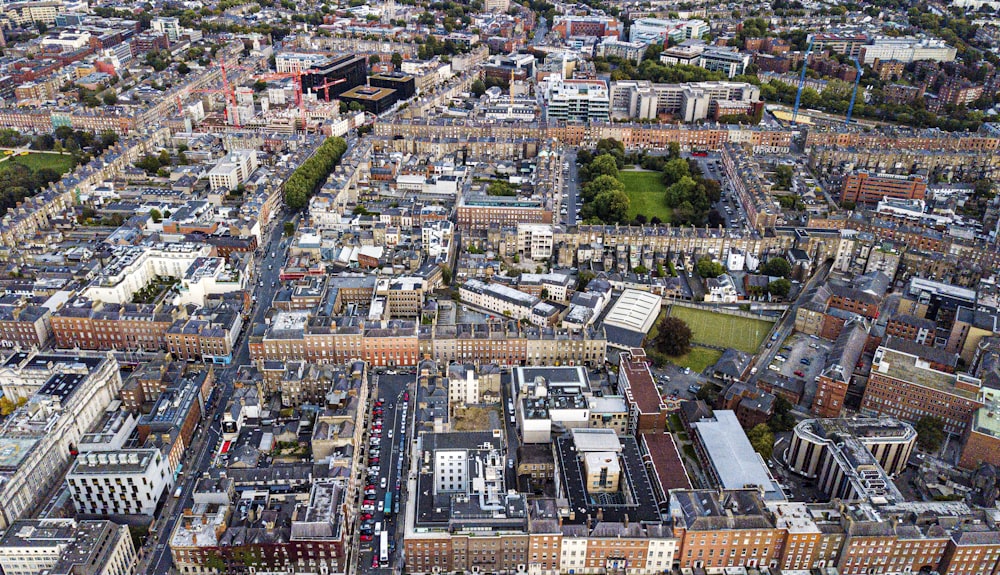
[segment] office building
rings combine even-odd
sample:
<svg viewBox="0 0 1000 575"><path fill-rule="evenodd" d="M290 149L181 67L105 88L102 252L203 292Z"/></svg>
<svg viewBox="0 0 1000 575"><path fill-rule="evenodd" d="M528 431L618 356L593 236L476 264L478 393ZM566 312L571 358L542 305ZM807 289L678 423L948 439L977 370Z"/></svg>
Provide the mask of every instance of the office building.
<svg viewBox="0 0 1000 575"><path fill-rule="evenodd" d="M977 410L984 406L980 394L982 381L966 374L952 374L933 369L927 360L912 354L880 346L875 352L870 375L861 403L860 412L865 415L877 416L888 415L913 424L926 416L938 417L943 423L945 432L958 436L963 435Z"/></svg>
<svg viewBox="0 0 1000 575"><path fill-rule="evenodd" d="M766 464L750 443L734 411L724 410L715 410L712 417L690 422L696 452L702 465L712 481L721 489L744 489L752 487L758 489L765 500L772 501L785 501L785 496L777 482L771 475Z"/></svg>
<svg viewBox="0 0 1000 575"><path fill-rule="evenodd" d="M0 539L0 566L7 575L132 575L138 560L128 527L105 520L81 520L53 518L44 519L20 520L11 525Z"/></svg>
<svg viewBox="0 0 1000 575"><path fill-rule="evenodd" d="M153 515L161 498L173 486L173 475L168 469L166 458L156 449L127 449L116 451L106 451L81 454L65 478L77 511L85 515Z"/></svg>
<svg viewBox="0 0 1000 575"><path fill-rule="evenodd" d="M700 39L709 32L708 22L700 20L659 19L655 18L640 18L633 21L629 28L629 41L634 43L651 44L660 44L664 45L669 41L675 44L688 39Z"/></svg>
<svg viewBox="0 0 1000 575"><path fill-rule="evenodd" d="M750 62L750 55L741 53L737 49L728 47L718 47L712 46L704 49L699 55L696 61L696 65L707 70L724 72L729 78L744 74Z"/></svg>
<svg viewBox="0 0 1000 575"><path fill-rule="evenodd" d="M846 175L841 192L841 202L850 202L860 204L876 204L885 199L923 200L925 196L927 185L925 178L921 176L901 176L889 174L871 174L866 171L859 171Z"/></svg>
<svg viewBox="0 0 1000 575"><path fill-rule="evenodd" d="M325 97L328 91L330 98L340 97L344 93L355 88L366 84L367 74L368 69L366 56L347 54L339 57L327 58L325 62L313 63L302 77L302 92L311 92L321 94ZM320 87L337 80L345 81L324 88Z"/></svg>
<svg viewBox="0 0 1000 575"><path fill-rule="evenodd" d="M545 81L546 117L550 120L560 120L572 122L607 122L610 117L610 102L607 84L603 81L595 80L563 80L559 77L551 76Z"/></svg>
<svg viewBox="0 0 1000 575"><path fill-rule="evenodd" d="M877 60L896 60L907 63L923 60L928 60L936 62L954 62L957 52L956 48L939 39L906 37L879 37L873 39L870 43L862 46L860 59L863 64L870 65Z"/></svg>
<svg viewBox="0 0 1000 575"><path fill-rule="evenodd" d="M247 181L259 165L257 155L255 151L233 151L222 158L208 173L209 181L212 190L235 190L241 184Z"/></svg>
<svg viewBox="0 0 1000 575"><path fill-rule="evenodd" d="M828 419L805 420L796 426L788 449L785 453L787 466L797 473L816 480L818 487L831 498L866 501L874 504L897 503L905 500L890 479L903 472L916 445L917 433L910 425L888 417L882 418Z"/></svg>

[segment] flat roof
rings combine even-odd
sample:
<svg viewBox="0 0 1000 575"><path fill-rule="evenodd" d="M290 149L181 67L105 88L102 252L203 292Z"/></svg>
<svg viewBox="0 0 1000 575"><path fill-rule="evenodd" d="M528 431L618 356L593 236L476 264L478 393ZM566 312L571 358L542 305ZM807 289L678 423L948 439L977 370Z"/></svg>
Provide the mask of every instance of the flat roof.
<svg viewBox="0 0 1000 575"><path fill-rule="evenodd" d="M632 289L626 289L612 306L605 318L604 324L621 327L629 330L647 333L650 329L658 316L662 303L661 297L650 292Z"/></svg>
<svg viewBox="0 0 1000 575"><path fill-rule="evenodd" d="M649 455L656 478L661 486L662 492L666 494L673 489L693 489L671 434L655 433L641 434L641 445Z"/></svg>
<svg viewBox="0 0 1000 575"><path fill-rule="evenodd" d="M375 101L387 98L397 91L390 88L385 88L366 86L358 86L341 94L340 98L352 98L362 100L368 100Z"/></svg>
<svg viewBox="0 0 1000 575"><path fill-rule="evenodd" d="M756 453L741 426L734 411L717 409L714 413L715 419L696 422L692 425L715 471L721 486L726 489L741 489L753 486L763 488L765 500L785 499L764 464L760 456Z"/></svg>

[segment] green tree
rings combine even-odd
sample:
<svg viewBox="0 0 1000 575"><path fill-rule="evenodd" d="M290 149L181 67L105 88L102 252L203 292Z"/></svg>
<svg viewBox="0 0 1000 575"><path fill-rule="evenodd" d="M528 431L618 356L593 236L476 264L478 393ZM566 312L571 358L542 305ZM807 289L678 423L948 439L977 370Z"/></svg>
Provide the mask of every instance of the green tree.
<svg viewBox="0 0 1000 575"><path fill-rule="evenodd" d="M14 401L5 396L0 397L0 415L7 416L14 412L17 406Z"/></svg>
<svg viewBox="0 0 1000 575"><path fill-rule="evenodd" d="M295 224L290 221L286 221L283 225L283 232L285 236L290 236L294 235L295 231Z"/></svg>
<svg viewBox="0 0 1000 575"><path fill-rule="evenodd" d="M391 58L391 62L394 70L400 70L403 64L403 59L402 55L398 52L393 52Z"/></svg>
<svg viewBox="0 0 1000 575"><path fill-rule="evenodd" d="M339 138L329 138L321 144L314 154L294 171L285 184L285 203L291 209L296 210L304 208L314 192L329 175L339 162L347 147L346 140Z"/></svg>
<svg viewBox="0 0 1000 575"><path fill-rule="evenodd" d="M703 278L715 278L727 272L724 265L707 257L703 257L696 263L696 269L699 275Z"/></svg>
<svg viewBox="0 0 1000 575"><path fill-rule="evenodd" d="M619 178L619 171L617 161L613 155L605 153L595 157L590 163L587 168L588 174L591 179L604 175L610 176L614 178Z"/></svg>
<svg viewBox="0 0 1000 575"><path fill-rule="evenodd" d="M622 190L616 189L602 192L593 199L595 215L606 223L623 223L627 222L627 215L630 205L630 200L627 194Z"/></svg>
<svg viewBox="0 0 1000 575"><path fill-rule="evenodd" d="M152 208L149 213L151 220L155 223L160 223L162 220L162 214L157 208Z"/></svg>
<svg viewBox="0 0 1000 575"><path fill-rule="evenodd" d="M674 158L665 163L663 170L663 181L665 185L670 186L691 175L688 162L684 159L680 158Z"/></svg>
<svg viewBox="0 0 1000 575"><path fill-rule="evenodd" d="M670 142L668 145L668 158L673 159L680 158L681 149L680 148L680 144L677 142Z"/></svg>
<svg viewBox="0 0 1000 575"><path fill-rule="evenodd" d="M747 436L753 448L766 460L770 460L773 452L775 438L773 433L766 423L762 423L757 425L748 432Z"/></svg>
<svg viewBox="0 0 1000 575"><path fill-rule="evenodd" d="M177 71L179 75L187 75L191 70L186 62L182 62L177 66Z"/></svg>
<svg viewBox="0 0 1000 575"><path fill-rule="evenodd" d="M632 270L635 274L640 275L644 275L649 273L649 269L642 265L637 265Z"/></svg>
<svg viewBox="0 0 1000 575"><path fill-rule="evenodd" d="M768 276L786 278L790 277L792 269L790 263L785 258L779 257L775 257L768 260L762 268L761 273Z"/></svg>
<svg viewBox="0 0 1000 575"><path fill-rule="evenodd" d="M923 449L930 452L935 452L939 449L945 437L944 424L942 420L933 416L924 416L914 424L914 428L918 435L918 445Z"/></svg>
<svg viewBox="0 0 1000 575"><path fill-rule="evenodd" d="M655 348L659 351L669 356L681 356L691 351L691 340L693 336L691 329L682 319L667 315L661 320L658 326L658 330L654 342Z"/></svg>
<svg viewBox="0 0 1000 575"><path fill-rule="evenodd" d="M775 433L787 432L794 428L796 421L790 412L794 406L787 400L780 395L775 397L773 412L771 417L768 422L770 429Z"/></svg>
<svg viewBox="0 0 1000 575"><path fill-rule="evenodd" d="M785 278L779 278L779 279L772 281L768 284L767 290L771 295L783 298L787 297L791 289L791 282Z"/></svg>
<svg viewBox="0 0 1000 575"><path fill-rule="evenodd" d="M441 265L442 279L443 283L447 286L450 286L453 278L452 269L447 265L443 264Z"/></svg>
<svg viewBox="0 0 1000 575"><path fill-rule="evenodd" d="M117 94L113 90L109 90L103 94L102 99L105 105L111 106L117 104L118 100Z"/></svg>
<svg viewBox="0 0 1000 575"><path fill-rule="evenodd" d="M607 175L601 175L584 185L581 190L585 203L593 200L600 194L607 191L624 191L625 188L623 183L614 177Z"/></svg>
<svg viewBox="0 0 1000 575"><path fill-rule="evenodd" d="M377 54L373 54L369 59L369 66L373 67L378 65L381 63L381 59L379 55Z"/></svg>
<svg viewBox="0 0 1000 575"><path fill-rule="evenodd" d="M472 84L470 88L473 95L478 98L482 96L486 92L487 88L485 84L481 79L476 79Z"/></svg>
<svg viewBox="0 0 1000 575"><path fill-rule="evenodd" d="M785 190L790 190L792 186L793 168L790 166L782 164L775 169L775 180L774 185L776 189Z"/></svg>

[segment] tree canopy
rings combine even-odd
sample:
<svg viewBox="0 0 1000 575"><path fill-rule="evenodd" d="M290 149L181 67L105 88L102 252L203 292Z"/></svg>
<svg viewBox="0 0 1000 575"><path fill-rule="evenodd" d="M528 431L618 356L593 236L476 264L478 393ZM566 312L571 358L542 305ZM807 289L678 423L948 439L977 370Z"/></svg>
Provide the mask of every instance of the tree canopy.
<svg viewBox="0 0 1000 575"><path fill-rule="evenodd" d="M310 198L318 187L325 181L336 166L347 149L347 142L342 138L329 138L318 148L314 154L296 169L285 184L285 202L288 207L294 210L298 210L307 206Z"/></svg>
<svg viewBox="0 0 1000 575"><path fill-rule="evenodd" d="M654 340L654 344L657 350L669 356L680 356L690 352L691 346L691 340L693 336L691 329L682 319L670 316L665 316L660 322L656 336Z"/></svg>

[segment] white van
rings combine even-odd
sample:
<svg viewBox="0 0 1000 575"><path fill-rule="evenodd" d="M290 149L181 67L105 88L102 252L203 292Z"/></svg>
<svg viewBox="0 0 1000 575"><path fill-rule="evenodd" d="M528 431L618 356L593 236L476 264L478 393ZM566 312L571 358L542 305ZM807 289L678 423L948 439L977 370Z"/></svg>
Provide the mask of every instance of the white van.
<svg viewBox="0 0 1000 575"><path fill-rule="evenodd" d="M380 522L376 522L374 528L374 534L377 538L382 531L382 523Z"/></svg>

